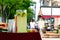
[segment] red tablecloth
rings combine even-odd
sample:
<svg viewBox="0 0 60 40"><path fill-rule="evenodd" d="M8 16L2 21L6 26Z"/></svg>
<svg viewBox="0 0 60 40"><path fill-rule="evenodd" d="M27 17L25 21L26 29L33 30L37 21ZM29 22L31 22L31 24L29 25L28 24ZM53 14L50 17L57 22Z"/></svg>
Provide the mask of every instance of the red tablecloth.
<svg viewBox="0 0 60 40"><path fill-rule="evenodd" d="M41 40L40 34L38 33L0 33L0 40Z"/></svg>

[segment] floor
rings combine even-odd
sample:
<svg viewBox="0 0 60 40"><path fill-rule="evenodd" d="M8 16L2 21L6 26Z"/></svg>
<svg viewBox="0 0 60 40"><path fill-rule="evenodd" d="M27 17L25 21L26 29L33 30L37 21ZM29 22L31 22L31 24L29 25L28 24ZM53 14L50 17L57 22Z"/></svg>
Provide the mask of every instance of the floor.
<svg viewBox="0 0 60 40"><path fill-rule="evenodd" d="M42 40L60 40L60 38L42 38Z"/></svg>

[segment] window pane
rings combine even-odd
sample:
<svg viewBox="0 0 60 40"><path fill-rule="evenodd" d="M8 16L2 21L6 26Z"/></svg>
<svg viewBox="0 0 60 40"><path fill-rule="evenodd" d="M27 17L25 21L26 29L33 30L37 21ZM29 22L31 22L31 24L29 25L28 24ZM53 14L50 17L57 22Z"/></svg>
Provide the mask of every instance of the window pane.
<svg viewBox="0 0 60 40"><path fill-rule="evenodd" d="M51 6L56 7L60 6L60 0L41 0L40 4L41 2L41 6ZM51 4L52 1L52 6Z"/></svg>
<svg viewBox="0 0 60 40"><path fill-rule="evenodd" d="M53 0L52 5L53 6L60 6L60 0Z"/></svg>
<svg viewBox="0 0 60 40"><path fill-rule="evenodd" d="M41 0L41 6L51 6L51 0Z"/></svg>

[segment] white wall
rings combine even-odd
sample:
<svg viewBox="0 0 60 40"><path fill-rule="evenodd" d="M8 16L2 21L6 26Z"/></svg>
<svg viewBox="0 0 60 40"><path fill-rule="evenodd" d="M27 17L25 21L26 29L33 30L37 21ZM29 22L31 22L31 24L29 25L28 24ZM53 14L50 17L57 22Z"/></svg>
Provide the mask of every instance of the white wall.
<svg viewBox="0 0 60 40"><path fill-rule="evenodd" d="M39 11L40 9L40 0L31 0L35 2L36 2L36 11L35 16L35 20L37 20Z"/></svg>
<svg viewBox="0 0 60 40"><path fill-rule="evenodd" d="M58 24L60 24L60 18L58 18Z"/></svg>

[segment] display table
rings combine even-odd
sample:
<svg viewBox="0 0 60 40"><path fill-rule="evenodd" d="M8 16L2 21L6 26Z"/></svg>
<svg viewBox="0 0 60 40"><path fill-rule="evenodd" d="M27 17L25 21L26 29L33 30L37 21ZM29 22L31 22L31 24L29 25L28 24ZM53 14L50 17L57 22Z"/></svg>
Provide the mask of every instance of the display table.
<svg viewBox="0 0 60 40"><path fill-rule="evenodd" d="M40 34L38 32L36 33L0 33L0 40L5 40L3 39L8 40L41 40Z"/></svg>

